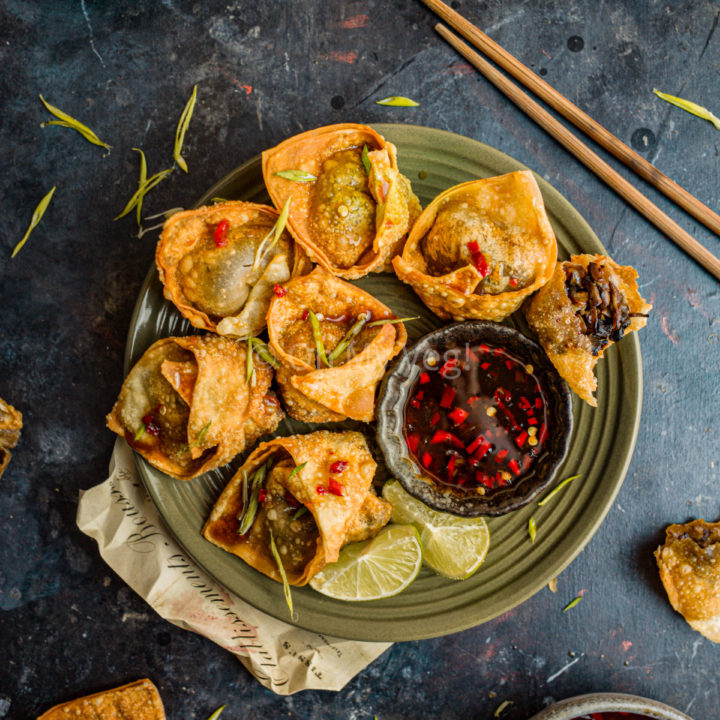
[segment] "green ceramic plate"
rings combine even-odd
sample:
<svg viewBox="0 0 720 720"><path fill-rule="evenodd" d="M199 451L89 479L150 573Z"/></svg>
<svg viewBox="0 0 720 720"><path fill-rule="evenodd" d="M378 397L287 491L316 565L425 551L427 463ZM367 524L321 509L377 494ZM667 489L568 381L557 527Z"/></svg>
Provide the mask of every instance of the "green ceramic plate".
<svg viewBox="0 0 720 720"><path fill-rule="evenodd" d="M407 591L388 600L349 604L324 597L308 587L293 589L297 626L337 636L370 641L397 641L427 638L452 633L486 622L531 597L564 569L592 537L614 501L630 462L639 424L642 394L641 350L635 333L608 351L598 367L599 390L597 410L574 399L575 425L569 454L559 476L583 475L540 509L535 504L500 518L490 518L491 548L482 569L466 581L449 581L425 569ZM239 462L186 483L164 476L137 456L141 477L171 532L194 560L230 590L253 605L281 619L289 620L281 586L255 571L234 556L205 541L199 533L214 501ZM397 145L400 169L409 179L424 206L442 191L458 183L524 168L521 164L501 152L473 140L431 128L391 124L375 126L380 133ZM130 327L126 355L126 371L157 338L190 333L192 328L165 299L153 266L140 293ZM576 252L605 252L600 242L576 210L545 181L537 177L558 240L561 259ZM409 288L390 275L375 275L356 282L385 303L399 316L423 315L423 319L407 325L411 341L440 325ZM267 203L259 156L239 167L207 192L200 204L215 196ZM289 419L281 424L277 433L307 432L310 427ZM531 546L527 533L528 518L534 514L538 529L536 543ZM520 317L512 317L509 324L522 324Z"/></svg>

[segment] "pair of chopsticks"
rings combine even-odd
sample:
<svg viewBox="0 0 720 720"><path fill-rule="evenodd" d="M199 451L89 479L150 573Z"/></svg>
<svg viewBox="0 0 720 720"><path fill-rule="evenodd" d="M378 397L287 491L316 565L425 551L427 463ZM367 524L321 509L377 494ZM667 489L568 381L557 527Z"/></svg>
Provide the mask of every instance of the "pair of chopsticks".
<svg viewBox="0 0 720 720"><path fill-rule="evenodd" d="M715 233L720 235L720 217L696 198L678 185L558 92L461 15L440 0L421 0L435 13L497 64L586 134ZM720 281L720 260L668 216L527 94L442 24L438 24L434 28L443 38L492 83L554 138L624 199Z"/></svg>

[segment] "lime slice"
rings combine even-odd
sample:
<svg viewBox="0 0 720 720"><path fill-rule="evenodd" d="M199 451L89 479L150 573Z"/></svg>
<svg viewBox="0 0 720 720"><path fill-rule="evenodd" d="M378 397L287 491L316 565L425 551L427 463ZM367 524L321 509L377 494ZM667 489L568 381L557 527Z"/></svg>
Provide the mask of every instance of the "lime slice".
<svg viewBox="0 0 720 720"><path fill-rule="evenodd" d="M384 485L382 493L383 497L393 504L392 522L405 525L411 524L418 530L423 550L423 561L437 573L453 579L464 579L476 572L484 560L490 546L490 534L484 518L468 518L441 512L432 509L406 492L398 481L392 480Z"/></svg>
<svg viewBox="0 0 720 720"><path fill-rule="evenodd" d="M328 565L311 579L310 584L317 591L332 598L349 601L366 601L390 597L403 591L418 576L422 563L422 552L417 532L412 525L392 525L385 528L372 540L348 545L341 550L338 561Z"/></svg>

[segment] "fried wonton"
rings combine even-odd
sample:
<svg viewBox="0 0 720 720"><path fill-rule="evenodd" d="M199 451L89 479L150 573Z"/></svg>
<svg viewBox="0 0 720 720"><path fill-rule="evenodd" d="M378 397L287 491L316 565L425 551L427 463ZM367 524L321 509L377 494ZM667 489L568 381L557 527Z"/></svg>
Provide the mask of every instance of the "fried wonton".
<svg viewBox="0 0 720 720"><path fill-rule="evenodd" d="M375 495L371 487L376 466L362 433L351 431L340 432L318 431L310 434L279 438L260 444L229 482L216 503L202 532L206 539L241 558L252 567L278 582L282 579L270 544L271 533L289 583L298 586L304 585L328 563L336 561L340 550L345 544L372 538L391 519L392 505Z"/></svg>
<svg viewBox="0 0 720 720"><path fill-rule="evenodd" d="M313 261L340 277L352 279L385 269L391 257L399 252L409 229L420 211L420 205L411 188L409 180L398 172L395 146L367 126L354 124L338 124L315 129L290 138L262 154L263 177L272 201L279 208L291 197L288 224L289 231ZM291 175L305 180L286 178L289 170Z"/></svg>
<svg viewBox="0 0 720 720"><path fill-rule="evenodd" d="M292 275L309 271L311 265L303 250L296 245L288 233L284 232L276 243L272 245L273 236L260 246L272 233L279 216L276 210L269 206L237 201L224 203L176 213L165 222L156 250L156 263L166 296L195 327L234 337L257 335L265 327L265 316L275 284L287 281Z"/></svg>
<svg viewBox="0 0 720 720"><path fill-rule="evenodd" d="M524 312L527 320L553 364L575 393L592 406L598 405L594 395L597 384L594 368L605 349L628 333L645 327L648 313L652 307L639 295L636 270L630 266L620 266L607 256L583 254L572 256L569 261L557 263L550 281L525 305Z"/></svg>
<svg viewBox="0 0 720 720"><path fill-rule="evenodd" d="M530 171L519 171L500 176L467 182L444 191L423 211L413 227L401 255L392 260L398 278L412 287L425 304L440 318L457 320L476 319L500 321L516 310L525 298L544 285L550 277L557 257L556 239L547 216L541 193Z"/></svg>
<svg viewBox="0 0 720 720"><path fill-rule="evenodd" d="M227 463L262 435L275 429L283 414L276 396L269 392L272 370L267 364L254 363L254 384L247 382L247 344L226 338L208 335L159 339L145 352L124 381L118 401L107 418L108 427L122 437L153 466L176 479L188 480Z"/></svg>
<svg viewBox="0 0 720 720"><path fill-rule="evenodd" d="M308 422L327 422L344 420L348 418L368 422L373 419L376 387L384 375L387 362L399 353L408 338L403 323L379 323L394 318L389 308L364 291L336 277L318 266L309 275L296 277L284 286L286 294L272 299L267 317L270 348L280 364L276 376L288 414L296 419ZM318 350L316 335L320 337L327 364ZM313 314L317 321L318 331L313 330ZM344 341L345 350L338 346Z"/></svg>
<svg viewBox="0 0 720 720"><path fill-rule="evenodd" d="M147 678L120 687L86 696L57 705L41 715L37 720L165 720L166 716L161 698L155 685Z"/></svg>
<svg viewBox="0 0 720 720"><path fill-rule="evenodd" d="M682 615L692 628L698 631L713 642L720 643L720 522L709 523L699 519L686 524L672 524L666 530L666 542L655 551L661 579L673 608Z"/></svg>
<svg viewBox="0 0 720 720"><path fill-rule="evenodd" d="M11 457L10 449L15 447L19 440L22 427L22 413L1 398L0 399L0 476L1 478L10 461Z"/></svg>

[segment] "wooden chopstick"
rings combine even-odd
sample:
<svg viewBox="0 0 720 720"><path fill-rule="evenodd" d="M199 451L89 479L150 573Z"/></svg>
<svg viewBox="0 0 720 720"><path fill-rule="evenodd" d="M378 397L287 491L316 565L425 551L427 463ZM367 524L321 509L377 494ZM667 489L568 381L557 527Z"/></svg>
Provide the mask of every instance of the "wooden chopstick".
<svg viewBox="0 0 720 720"><path fill-rule="evenodd" d="M678 225L550 114L523 91L442 24L437 24L434 29L500 90L569 151L630 204L720 281L720 260L711 253L694 238Z"/></svg>
<svg viewBox="0 0 720 720"><path fill-rule="evenodd" d="M461 15L440 0L422 0L425 4L493 61L609 152L715 233L720 235L720 216L646 160L570 101Z"/></svg>

